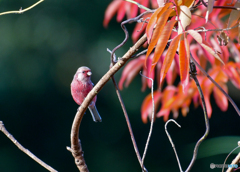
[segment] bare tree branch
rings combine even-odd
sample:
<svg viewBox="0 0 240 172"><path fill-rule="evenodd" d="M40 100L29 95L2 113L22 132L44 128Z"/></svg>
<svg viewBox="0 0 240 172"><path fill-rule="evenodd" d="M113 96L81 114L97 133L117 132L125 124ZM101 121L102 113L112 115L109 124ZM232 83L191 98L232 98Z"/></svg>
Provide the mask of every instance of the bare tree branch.
<svg viewBox="0 0 240 172"><path fill-rule="evenodd" d="M79 108L79 109L75 117L72 125L71 134L71 146L73 157L75 158L75 162L77 162L81 161L80 156L74 156L74 152L75 153L81 152L81 146L79 143L79 129L81 121L83 117L84 113L94 97L96 96L103 87L119 69L124 65L139 48L145 43L147 39L146 34L144 34L127 52L122 58L118 60L118 61L99 81L94 87L88 94ZM80 170L79 165L80 164L76 164L79 170Z"/></svg>
<svg viewBox="0 0 240 172"><path fill-rule="evenodd" d="M17 147L31 158L42 166L49 171L53 172L57 172L58 171L52 168L52 167L48 165L40 159L37 157L27 149L22 146L11 134L7 131L2 121L0 121L0 131L1 131L14 143Z"/></svg>
<svg viewBox="0 0 240 172"><path fill-rule="evenodd" d="M13 14L21 14L33 8L45 0L39 0L38 2L25 9L20 8L18 11L9 11L0 13L0 15Z"/></svg>

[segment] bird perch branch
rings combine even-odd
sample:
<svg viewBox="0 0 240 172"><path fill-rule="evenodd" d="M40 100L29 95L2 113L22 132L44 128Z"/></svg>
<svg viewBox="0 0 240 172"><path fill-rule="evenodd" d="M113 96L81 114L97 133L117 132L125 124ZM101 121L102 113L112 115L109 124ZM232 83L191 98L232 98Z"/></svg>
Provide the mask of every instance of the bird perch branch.
<svg viewBox="0 0 240 172"><path fill-rule="evenodd" d="M92 100L99 92L103 87L119 69L129 60L134 53L136 53L139 48L145 43L147 39L146 34L145 34L132 46L122 58L118 60L118 61L99 81L89 93L79 108L72 125L71 134L71 151L78 169L82 172L82 167L86 166L85 160L83 164L83 155L81 146L79 140L79 128L85 111Z"/></svg>

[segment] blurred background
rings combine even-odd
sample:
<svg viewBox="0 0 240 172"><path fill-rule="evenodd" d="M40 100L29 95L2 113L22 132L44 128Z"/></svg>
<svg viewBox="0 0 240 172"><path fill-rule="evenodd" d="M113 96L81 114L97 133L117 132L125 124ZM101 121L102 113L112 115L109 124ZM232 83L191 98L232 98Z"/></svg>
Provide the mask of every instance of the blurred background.
<svg viewBox="0 0 240 172"><path fill-rule="evenodd" d="M106 72L109 68L110 60L110 55L105 49L112 49L124 39L124 34L114 17L106 30L102 25L105 9L112 0L94 0L88 1L70 0L66 1L60 0L46 0L31 10L21 14L0 15L0 120L4 122L6 128L22 145L52 167L59 171L78 171L75 165L74 160L70 152L66 150L66 146L70 146L70 136L71 126L78 107L71 97L70 84L77 69L82 65L92 68L92 80L95 84ZM98 95L97 108L103 119L103 123L94 123L88 111L84 117L80 127L80 137L87 165L90 171L106 172L141 171L130 137L126 123L112 83L110 80ZM237 142L240 138L240 118L230 104L227 112L222 112L216 105L212 96L213 113L210 122L210 132L208 138L200 147L198 157L192 171L219 171L220 169L210 169L210 163L222 164L230 151L237 146ZM185 117L179 116L177 122L183 127L180 129L170 122L168 128L177 149L183 169L186 169L192 157L193 149L195 144L205 131L205 125L201 107L196 109L191 105L189 114ZM162 118L158 118L154 124L154 129L145 161L145 165L148 171L179 171L174 153L164 130L164 123ZM140 153L143 153L150 125L142 123L140 112L141 104L145 96L150 93L149 89L141 93L141 77L137 76L126 90L125 88L121 93L129 115ZM28 172L33 171L38 172L47 171L18 149L4 134L0 133L0 172L13 172L17 171ZM37 1L15 0L0 0L0 12L25 8L35 3ZM229 94L240 107L240 92L229 83ZM125 46L116 52L118 56L122 56L132 44L131 39ZM237 154L232 154L227 162L229 164ZM116 74L116 81L121 77L121 71ZM135 25L128 25L130 33Z"/></svg>

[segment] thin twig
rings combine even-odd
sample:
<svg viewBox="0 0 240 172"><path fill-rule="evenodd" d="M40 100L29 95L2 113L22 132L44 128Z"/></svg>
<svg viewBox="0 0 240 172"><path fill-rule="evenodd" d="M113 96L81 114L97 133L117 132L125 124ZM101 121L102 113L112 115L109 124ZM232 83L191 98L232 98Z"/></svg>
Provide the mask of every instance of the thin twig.
<svg viewBox="0 0 240 172"><path fill-rule="evenodd" d="M199 82L196 76L197 74L196 66L195 65L193 61L191 59L190 61L190 76L193 80L194 79L196 85L198 89L199 93L202 103L202 104L204 115L205 122L206 128L204 135L199 139L195 146L193 156L191 161L187 169L186 168L186 172L190 171L196 159L198 151L198 149L203 140L207 138L210 129L208 115L207 117L207 112L206 105L202 90L200 86ZM190 57L192 57L191 53L190 52Z"/></svg>
<svg viewBox="0 0 240 172"><path fill-rule="evenodd" d="M131 59L131 56L146 42L147 38L146 34L144 34L125 54L122 58L118 60L118 62L114 65L109 70L98 82L88 94L79 108L79 109L76 115L75 116L72 126L71 133L71 146L72 152L81 152L81 148L79 142L79 129L82 118L85 112L92 100L99 92L103 87L119 69L122 68L125 63L130 59ZM77 162L81 161L80 157L78 156L74 156L74 153L73 156L75 158L75 162Z"/></svg>
<svg viewBox="0 0 240 172"><path fill-rule="evenodd" d="M114 76L112 76L112 80L116 91L118 97L123 111L126 121L130 134L134 149L137 156L139 162L142 168L142 160L137 146L134 135L132 129L131 125L126 109L120 93L118 86L116 83ZM147 172L147 170L143 165L143 171L146 172Z"/></svg>
<svg viewBox="0 0 240 172"><path fill-rule="evenodd" d="M58 171L52 168L52 167L48 165L40 159L37 157L27 149L22 146L11 134L7 131L2 121L0 121L0 131L1 131L14 143L17 147L31 158L42 166L49 171L53 172L57 172Z"/></svg>
<svg viewBox="0 0 240 172"><path fill-rule="evenodd" d="M141 162L142 166L142 170L143 168L144 160L147 152L150 140L152 133L154 121L155 110L154 97L153 93L154 87L154 83L153 79L143 75L143 73L142 75L140 70L140 75L152 81L151 89L152 103L152 110L151 123L149 132L145 147L142 159L142 164Z"/></svg>
<svg viewBox="0 0 240 172"><path fill-rule="evenodd" d="M182 172L182 169L178 155L174 144L172 140L170 135L167 130L167 126L169 122L173 122L180 128L182 127L173 119L169 119L165 124L165 131L171 144L175 154L177 161L179 166L180 172Z"/></svg>
<svg viewBox="0 0 240 172"><path fill-rule="evenodd" d="M111 57L112 63L113 64L117 63L115 62L117 61L112 61L114 60L113 56L116 50L117 50L123 46L127 41L129 37L129 34L126 27L125 28L125 24L129 23L136 22L144 15L150 13L151 13L155 10L149 10L151 11L146 11L144 12L138 16L134 18L131 18L127 20L122 22L121 25L122 28L125 34L125 38L122 43L115 47L112 51Z"/></svg>
<svg viewBox="0 0 240 172"><path fill-rule="evenodd" d="M229 6L213 6L213 8L217 8L228 9L238 10L239 12L240 8ZM208 6L204 0L201 0L202 4L206 7L208 7Z"/></svg>
<svg viewBox="0 0 240 172"><path fill-rule="evenodd" d="M240 111L235 103L232 99L222 88L216 81L215 82L213 78L212 80L212 77L202 68L200 64L198 64L198 63L191 55L190 58L194 63L201 71L204 75L208 77L208 79L210 79L217 88L226 96L235 109L239 116L240 116Z"/></svg>
<svg viewBox="0 0 240 172"><path fill-rule="evenodd" d="M18 11L9 11L0 13L0 15L13 14L21 14L33 8L45 0L41 0L37 2L29 7L25 9L20 8Z"/></svg>
<svg viewBox="0 0 240 172"><path fill-rule="evenodd" d="M145 9L143 10L149 11L150 9L146 7L135 1L131 0L125 0L125 1L135 4L140 8Z"/></svg>
<svg viewBox="0 0 240 172"><path fill-rule="evenodd" d="M142 167L141 163L142 161L142 160L137 146L133 132L129 118L128 114L121 96L118 86L115 80L114 76L113 74L112 79L113 83L116 91L116 93L119 99L119 101L121 105L126 121L130 134L134 149L137 156L139 162ZM111 52L108 48L107 50L108 52L112 54L112 50ZM113 53L113 58L117 59L116 58L115 53L114 55ZM144 166L144 171L147 172L147 170Z"/></svg>
<svg viewBox="0 0 240 172"><path fill-rule="evenodd" d="M225 31L226 30L227 31L235 28L239 26L239 24L237 24L234 26L229 28L221 29L211 29L199 30L195 30L198 32L202 32L215 31Z"/></svg>

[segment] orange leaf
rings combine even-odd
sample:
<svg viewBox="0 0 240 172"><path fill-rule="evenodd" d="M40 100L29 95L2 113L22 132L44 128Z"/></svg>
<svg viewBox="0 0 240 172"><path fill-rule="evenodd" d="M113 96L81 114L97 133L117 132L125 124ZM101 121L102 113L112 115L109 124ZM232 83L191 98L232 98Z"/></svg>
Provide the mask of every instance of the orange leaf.
<svg viewBox="0 0 240 172"><path fill-rule="evenodd" d="M179 55L180 71L180 77L182 84L183 92L185 93L186 86L188 85L189 81L189 62L190 54L189 47L186 37L183 37L185 38L180 40L179 51Z"/></svg>
<svg viewBox="0 0 240 172"><path fill-rule="evenodd" d="M178 0L178 2L177 6L184 5L188 7L191 7L195 0Z"/></svg>
<svg viewBox="0 0 240 172"><path fill-rule="evenodd" d="M171 20L171 21L167 23L162 32L158 40L155 51L154 56L152 61L152 65L151 69L153 69L159 60L159 59L161 56L165 48L169 38L171 34L171 32L176 22L176 20L175 19Z"/></svg>
<svg viewBox="0 0 240 172"><path fill-rule="evenodd" d="M160 74L160 86L162 82L165 77L167 72L170 67L172 62L177 49L179 40L182 34L181 34L177 36L172 40L172 41L168 49L166 56L164 60Z"/></svg>
<svg viewBox="0 0 240 172"><path fill-rule="evenodd" d="M192 7L193 3L194 5L195 0L177 0L179 1L174 1L177 6L178 11L179 10L179 6L183 5L188 7L188 8ZM174 11L169 15L172 16L176 16L176 12Z"/></svg>
<svg viewBox="0 0 240 172"><path fill-rule="evenodd" d="M166 22L170 14L173 10L174 9L167 9L160 17L157 22L155 30L154 30L152 38L151 37L151 42L150 42L146 56L146 60L147 58L154 48L157 43L158 40L160 36Z"/></svg>
<svg viewBox="0 0 240 172"><path fill-rule="evenodd" d="M168 3L163 7L161 7L156 10L151 17L149 21L146 29L146 33L148 41L149 44L150 42L154 26L157 20L157 16L160 15L161 15L168 9L171 4L172 3Z"/></svg>
<svg viewBox="0 0 240 172"><path fill-rule="evenodd" d="M222 111L226 111L228 107L228 100L224 94L215 86L213 89L213 93L216 103L218 106ZM222 83L219 83L219 85L223 88L225 92L228 92L228 89L226 85Z"/></svg>

